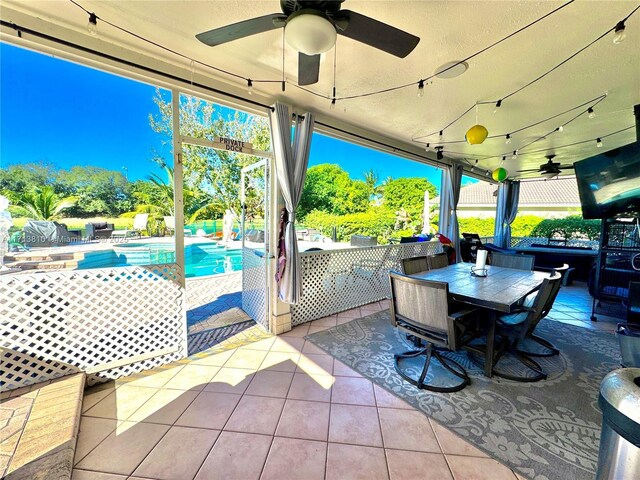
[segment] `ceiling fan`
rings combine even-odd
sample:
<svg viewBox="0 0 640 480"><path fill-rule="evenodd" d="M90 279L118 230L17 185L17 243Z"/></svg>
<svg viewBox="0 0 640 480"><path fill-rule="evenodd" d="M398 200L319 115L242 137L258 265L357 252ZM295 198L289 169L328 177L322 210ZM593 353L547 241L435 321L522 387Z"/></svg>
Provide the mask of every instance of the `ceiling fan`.
<svg viewBox="0 0 640 480"><path fill-rule="evenodd" d="M276 13L250 19L197 34L196 38L207 45L215 46L249 36L280 28L285 28L285 39L290 46L299 52L298 71L298 85L311 85L318 81L320 62L320 54L330 50L335 44L337 34L347 37L401 58L406 57L418 44L420 38L382 22L349 10L341 10L341 3L345 0L280 0L282 13Z"/></svg>
<svg viewBox="0 0 640 480"><path fill-rule="evenodd" d="M516 172L521 173L538 172L543 176L548 178L552 178L560 174L562 170L567 169L572 169L575 167L570 164L563 165L558 162L553 162L553 158L557 155L551 154L545 156L548 160L547 163L540 165L538 169L519 170Z"/></svg>

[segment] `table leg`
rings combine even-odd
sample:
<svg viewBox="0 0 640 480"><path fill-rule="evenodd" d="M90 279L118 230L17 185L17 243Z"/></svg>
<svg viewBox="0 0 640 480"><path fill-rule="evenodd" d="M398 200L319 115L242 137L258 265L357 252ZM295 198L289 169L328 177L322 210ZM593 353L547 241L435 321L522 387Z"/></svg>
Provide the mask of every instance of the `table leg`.
<svg viewBox="0 0 640 480"><path fill-rule="evenodd" d="M497 315L495 310L489 310L489 315L485 359L484 373L488 378L492 377L493 366L494 348L495 337L496 319Z"/></svg>

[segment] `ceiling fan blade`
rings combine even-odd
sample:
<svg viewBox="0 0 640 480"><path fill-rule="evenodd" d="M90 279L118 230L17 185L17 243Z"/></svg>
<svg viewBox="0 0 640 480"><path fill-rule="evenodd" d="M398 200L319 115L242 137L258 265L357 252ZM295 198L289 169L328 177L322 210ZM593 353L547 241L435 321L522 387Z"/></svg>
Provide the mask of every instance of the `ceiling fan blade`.
<svg viewBox="0 0 640 480"><path fill-rule="evenodd" d="M382 22L349 10L340 10L333 18L337 26L337 33L349 38L386 52L398 57L403 58L413 51L413 50L419 42L420 38ZM346 27L343 31L341 27L346 22Z"/></svg>
<svg viewBox="0 0 640 480"><path fill-rule="evenodd" d="M197 34L196 38L207 45L214 46L256 34L284 27L286 18L282 13L275 13L239 22Z"/></svg>
<svg viewBox="0 0 640 480"><path fill-rule="evenodd" d="M561 169L573 169L574 167L574 165L572 164L568 164L564 165L559 165L558 168Z"/></svg>
<svg viewBox="0 0 640 480"><path fill-rule="evenodd" d="M318 82L320 65L320 54L314 55L307 55L299 51L298 70L298 84L302 86L314 84Z"/></svg>
<svg viewBox="0 0 640 480"><path fill-rule="evenodd" d="M524 170L520 170L516 171L519 173L534 172L539 172L542 170L538 169L528 169Z"/></svg>

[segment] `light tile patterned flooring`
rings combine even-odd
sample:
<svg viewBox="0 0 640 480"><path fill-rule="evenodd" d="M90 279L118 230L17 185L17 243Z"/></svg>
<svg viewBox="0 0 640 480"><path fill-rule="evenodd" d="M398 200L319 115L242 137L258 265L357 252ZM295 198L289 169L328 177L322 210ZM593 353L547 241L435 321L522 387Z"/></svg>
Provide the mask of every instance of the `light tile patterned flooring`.
<svg viewBox="0 0 640 480"><path fill-rule="evenodd" d="M163 480L196 479L269 479L286 480L337 479L354 480L361 479L514 480L522 478L451 432L306 341L303 336L388 308L386 300L301 325L278 337L266 334L255 327L213 348L184 360L139 375L89 389L85 396L73 478L77 480L152 479ZM582 286L564 288L551 315L561 321L585 327L612 331L613 323L589 321L590 302Z"/></svg>

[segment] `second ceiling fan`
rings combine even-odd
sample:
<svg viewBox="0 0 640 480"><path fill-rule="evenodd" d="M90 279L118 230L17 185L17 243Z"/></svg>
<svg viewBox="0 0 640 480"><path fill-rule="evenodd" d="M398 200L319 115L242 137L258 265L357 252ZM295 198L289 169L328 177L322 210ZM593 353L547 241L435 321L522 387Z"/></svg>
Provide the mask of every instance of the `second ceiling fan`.
<svg viewBox="0 0 640 480"><path fill-rule="evenodd" d="M562 170L567 169L574 169L573 165L569 164L563 165L558 162L552 162L556 155L550 154L546 155L547 161L546 163L542 164L536 169L518 170L517 173L523 173L538 172L543 176L548 178L552 178L560 174Z"/></svg>
<svg viewBox="0 0 640 480"><path fill-rule="evenodd" d="M298 85L310 85L318 82L320 63L320 54L330 50L335 44L337 34L347 37L403 59L416 47L420 38L382 22L350 10L341 10L341 3L345 0L280 0L282 12L261 16L197 34L196 38L207 45L214 46L275 29L285 28L285 39L290 46L299 52L298 69Z"/></svg>

